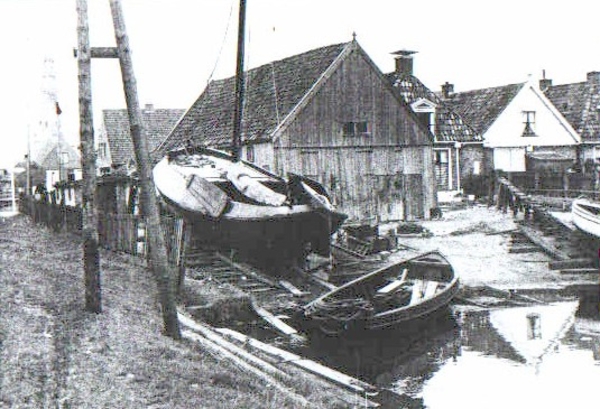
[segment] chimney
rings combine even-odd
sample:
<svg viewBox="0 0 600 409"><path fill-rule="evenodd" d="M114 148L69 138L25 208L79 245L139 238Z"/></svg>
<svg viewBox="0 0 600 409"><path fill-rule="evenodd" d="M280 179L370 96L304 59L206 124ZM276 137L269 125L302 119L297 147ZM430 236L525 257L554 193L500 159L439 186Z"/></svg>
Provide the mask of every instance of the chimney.
<svg viewBox="0 0 600 409"><path fill-rule="evenodd" d="M547 79L546 76L545 70L542 70L542 79L539 80L539 87L542 92L544 92L549 89L552 85L552 81L551 79Z"/></svg>
<svg viewBox="0 0 600 409"><path fill-rule="evenodd" d="M592 72L588 72L587 75L587 82L591 85L600 85L600 72L594 71Z"/></svg>
<svg viewBox="0 0 600 409"><path fill-rule="evenodd" d="M450 99L454 92L454 84L452 84L446 81L441 87L442 89L442 95L444 99Z"/></svg>
<svg viewBox="0 0 600 409"><path fill-rule="evenodd" d="M150 111L154 109L154 108L153 104L150 103L146 103L148 104L145 104L144 110Z"/></svg>
<svg viewBox="0 0 600 409"><path fill-rule="evenodd" d="M391 53L397 57L395 57L396 63L396 69L395 71L396 75L413 75L413 59L412 55L416 53L416 51L402 50Z"/></svg>

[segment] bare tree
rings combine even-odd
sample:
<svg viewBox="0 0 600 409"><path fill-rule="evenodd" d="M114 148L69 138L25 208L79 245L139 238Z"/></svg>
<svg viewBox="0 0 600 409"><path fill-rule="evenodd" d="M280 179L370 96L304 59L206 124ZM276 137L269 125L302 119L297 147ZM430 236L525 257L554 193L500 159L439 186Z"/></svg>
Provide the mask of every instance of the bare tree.
<svg viewBox="0 0 600 409"><path fill-rule="evenodd" d="M146 219L149 255L148 260L151 269L155 275L159 289L165 333L176 340L181 338L175 300L175 281L168 262L165 236L160 221L160 215L153 181L151 177L151 165L147 140L144 133L144 129L137 92L137 86L134 74L128 37L126 31L120 0L110 0L114 28L130 124L130 131L134 147L141 190L141 210Z"/></svg>

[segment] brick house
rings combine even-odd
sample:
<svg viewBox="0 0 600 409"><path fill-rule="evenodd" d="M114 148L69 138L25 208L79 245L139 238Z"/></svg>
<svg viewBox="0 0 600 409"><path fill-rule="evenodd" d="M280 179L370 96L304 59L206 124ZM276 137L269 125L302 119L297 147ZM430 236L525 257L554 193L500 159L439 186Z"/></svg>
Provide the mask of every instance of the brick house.
<svg viewBox="0 0 600 409"><path fill-rule="evenodd" d="M413 51L402 50L394 53L396 62L396 67L395 71L386 75L391 84L396 88L399 94L412 109L423 123L429 128L434 138L434 167L438 200L442 202L448 201L457 194L462 192L464 185L471 183L474 177L478 177L481 173L481 160L477 154L482 151L483 138L473 128L466 123L447 101L453 90L453 86L449 84L442 85L442 95L435 94L413 74Z"/></svg>

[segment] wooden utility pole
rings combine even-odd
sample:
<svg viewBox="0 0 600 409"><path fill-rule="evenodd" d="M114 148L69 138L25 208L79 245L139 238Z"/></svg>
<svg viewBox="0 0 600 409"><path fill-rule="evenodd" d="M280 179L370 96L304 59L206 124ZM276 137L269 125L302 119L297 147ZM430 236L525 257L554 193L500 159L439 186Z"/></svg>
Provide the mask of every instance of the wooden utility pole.
<svg viewBox="0 0 600 409"><path fill-rule="evenodd" d="M246 0L240 0L239 6L239 10L237 54L235 85L235 98L236 102L235 107L233 123L233 134L232 153L235 160L239 162L241 154L241 126L243 111L244 87L244 61L245 39L245 26L246 4Z"/></svg>
<svg viewBox="0 0 600 409"><path fill-rule="evenodd" d="M83 254L85 293L85 309L90 312L98 313L102 312L101 297L100 272L98 224L97 210L95 205L96 171L92 107L91 76L91 62L89 42L88 9L86 0L76 0L78 20L77 32L78 36L78 52L77 56L78 66L79 98L80 136L82 155L82 164L83 182L82 193L83 245L84 249Z"/></svg>
<svg viewBox="0 0 600 409"><path fill-rule="evenodd" d="M127 107L129 118L131 135L137 162L137 168L141 190L141 210L146 219L148 243L148 262L156 278L160 295L165 334L175 339L180 339L181 335L178 321L175 298L174 276L168 263L165 237L160 222L160 217L154 184L151 178L151 169L149 152L140 109L128 38L126 31L120 0L110 0L111 9Z"/></svg>

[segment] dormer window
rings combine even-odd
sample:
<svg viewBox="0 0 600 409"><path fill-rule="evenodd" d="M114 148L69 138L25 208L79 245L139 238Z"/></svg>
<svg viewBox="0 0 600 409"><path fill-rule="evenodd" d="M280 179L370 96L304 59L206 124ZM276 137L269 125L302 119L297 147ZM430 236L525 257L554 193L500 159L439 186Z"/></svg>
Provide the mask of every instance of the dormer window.
<svg viewBox="0 0 600 409"><path fill-rule="evenodd" d="M523 122L525 126L524 129L522 136L524 137L528 137L537 136L535 133L535 111L523 111L524 118L524 122Z"/></svg>
<svg viewBox="0 0 600 409"><path fill-rule="evenodd" d="M369 133L368 121L360 121L358 122L345 122L343 125L343 137L364 136L368 136L370 132Z"/></svg>
<svg viewBox="0 0 600 409"><path fill-rule="evenodd" d="M435 134L435 116L436 104L426 99L422 98L411 104L411 108L416 114L419 121L429 129L432 134Z"/></svg>

